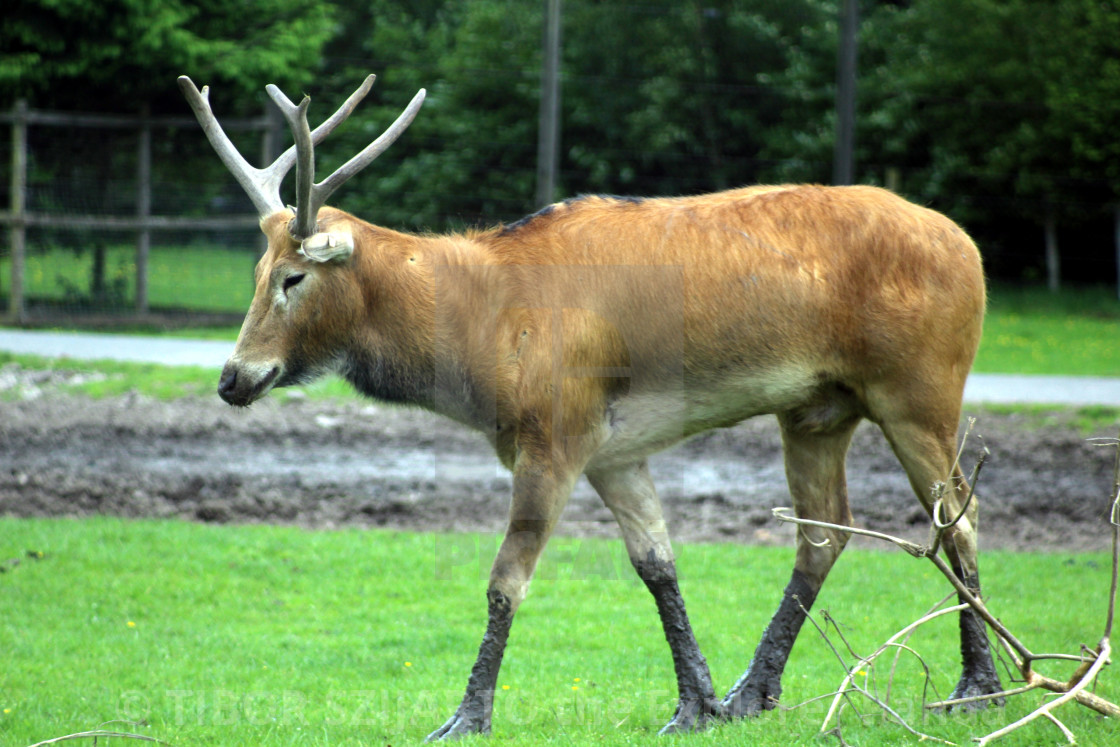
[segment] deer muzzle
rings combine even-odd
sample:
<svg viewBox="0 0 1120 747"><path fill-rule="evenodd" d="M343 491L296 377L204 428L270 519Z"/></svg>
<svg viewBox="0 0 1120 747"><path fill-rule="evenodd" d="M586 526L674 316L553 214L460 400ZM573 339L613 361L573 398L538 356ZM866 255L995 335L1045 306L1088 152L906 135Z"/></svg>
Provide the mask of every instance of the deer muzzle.
<svg viewBox="0 0 1120 747"><path fill-rule="evenodd" d="M218 389L219 396L230 405L244 407L261 398L273 387L281 373L281 366L274 364L246 364L231 358L224 366L219 380Z"/></svg>

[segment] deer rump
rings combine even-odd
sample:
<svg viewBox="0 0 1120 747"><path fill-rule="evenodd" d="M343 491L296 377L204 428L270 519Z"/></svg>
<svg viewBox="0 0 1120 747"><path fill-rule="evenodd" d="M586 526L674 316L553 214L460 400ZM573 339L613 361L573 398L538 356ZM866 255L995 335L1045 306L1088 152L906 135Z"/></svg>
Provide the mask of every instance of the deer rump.
<svg viewBox="0 0 1120 747"><path fill-rule="evenodd" d="M552 205L514 224L464 234L410 235L375 226L322 204L332 192L386 148L417 115L423 90L388 131L337 172L315 184L313 147L347 116L372 84L372 75L339 111L313 132L307 122L308 99L295 106L272 85L267 90L291 124L297 144L266 169L249 167L221 132L207 99L185 76L179 82L217 152L252 198L270 243L257 268L257 289L233 353L223 370L218 393L231 404L248 405L269 391L335 370L370 397L430 408L485 433L514 477L509 522L487 584L488 625L460 707L430 740L489 731L498 673L513 619L575 481L584 473L617 519L633 565L654 597L674 663L680 702L662 733L694 730L721 719L753 715L777 705L785 663L807 612L849 536L838 530L802 526L791 579L745 673L723 698L718 699L679 592L672 548L646 457L694 433L772 412L780 422L789 490L798 516L845 526L852 522L844 473L845 456L856 425L865 418L881 427L927 512L938 482L949 515L963 514L944 544L950 563L969 588L979 594L976 548L977 506L954 459L964 383L978 346L985 303L984 279L977 247L953 221L876 187L760 186L684 198L583 197ZM959 616L963 670L953 697L995 693L1000 689L982 622L968 609ZM279 181L298 162L295 212L281 206Z"/></svg>

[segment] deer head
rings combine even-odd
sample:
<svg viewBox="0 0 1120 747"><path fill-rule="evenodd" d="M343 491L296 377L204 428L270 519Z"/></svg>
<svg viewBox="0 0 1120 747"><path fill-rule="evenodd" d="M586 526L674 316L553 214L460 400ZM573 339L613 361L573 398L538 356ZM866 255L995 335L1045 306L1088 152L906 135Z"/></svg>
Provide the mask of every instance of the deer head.
<svg viewBox="0 0 1120 747"><path fill-rule="evenodd" d="M245 160L223 131L211 109L206 85L200 91L186 75L177 81L214 149L255 205L270 245L257 266L257 289L233 353L222 372L218 393L230 404L247 405L277 386L309 379L328 365L332 357L329 348L308 352L308 345L329 346L329 327L306 286L321 284L316 299L333 299L336 303L350 291L346 277L330 272L349 261L356 245L346 214L331 209L328 230L320 230L320 213L331 194L385 151L413 121L425 98L423 88L385 132L320 183L314 180L314 148L350 114L371 88L376 76L370 75L333 115L312 131L306 115L311 98L305 96L297 106L274 85L265 87L270 98L280 109L293 133L295 143L266 168L256 169ZM296 208L286 208L280 196L281 182L294 165L296 169Z"/></svg>

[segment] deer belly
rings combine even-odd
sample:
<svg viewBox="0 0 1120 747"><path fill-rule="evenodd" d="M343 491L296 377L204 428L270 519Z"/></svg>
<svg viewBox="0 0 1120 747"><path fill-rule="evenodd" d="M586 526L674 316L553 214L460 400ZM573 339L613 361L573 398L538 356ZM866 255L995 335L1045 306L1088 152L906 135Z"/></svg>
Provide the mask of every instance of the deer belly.
<svg viewBox="0 0 1120 747"><path fill-rule="evenodd" d="M708 386L686 388L683 381L676 387L667 387L654 392L628 393L608 405L602 425L606 437L589 464L590 468L635 462L697 433L714 428L729 427L756 415L790 410L808 403L819 390L820 378L812 369L790 366L782 369L726 376Z"/></svg>

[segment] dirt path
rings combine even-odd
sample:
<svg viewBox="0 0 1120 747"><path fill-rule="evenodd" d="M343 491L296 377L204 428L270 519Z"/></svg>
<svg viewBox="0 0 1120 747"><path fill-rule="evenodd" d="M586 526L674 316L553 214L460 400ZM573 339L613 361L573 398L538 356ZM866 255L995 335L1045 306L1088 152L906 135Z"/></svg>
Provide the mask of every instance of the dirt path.
<svg viewBox="0 0 1120 747"><path fill-rule="evenodd" d="M358 403L265 400L247 411L226 408L215 396L164 402L133 396L94 401L61 393L49 377L26 388L33 398L0 403L0 516L108 515L132 517L176 517L209 522L282 522L313 527L376 526L423 530L499 532L503 526L510 480L482 438L446 420L422 412ZM1013 549L1100 550L1108 548L1107 511L1114 450L1091 445L1086 436L1113 436L1115 431L1081 434L1063 414L1050 417L981 413L977 429L992 454L981 480L983 546ZM770 508L788 503L776 424L772 418L760 418L734 428L705 434L650 460L676 540L791 544L792 528L772 520ZM849 488L857 524L924 542L927 521L879 430L865 424L857 433L849 459ZM613 520L584 480L579 483L559 532L571 535L618 536Z"/></svg>

